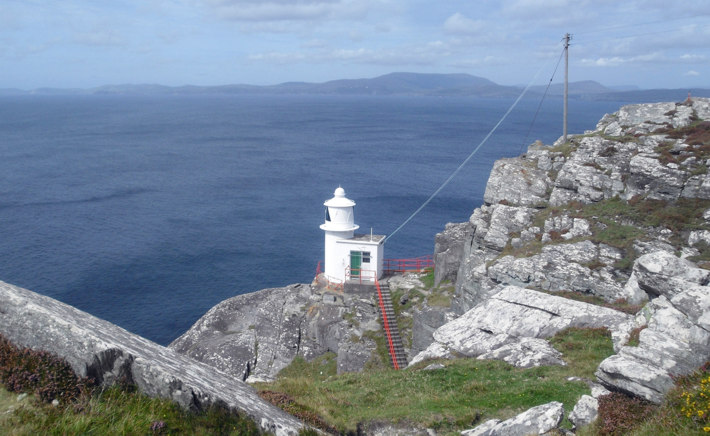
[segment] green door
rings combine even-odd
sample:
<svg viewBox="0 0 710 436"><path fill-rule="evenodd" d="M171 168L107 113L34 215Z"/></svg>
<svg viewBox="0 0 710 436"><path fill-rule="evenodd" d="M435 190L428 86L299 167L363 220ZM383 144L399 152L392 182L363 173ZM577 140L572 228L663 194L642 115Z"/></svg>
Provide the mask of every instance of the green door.
<svg viewBox="0 0 710 436"><path fill-rule="evenodd" d="M360 272L362 260L362 253L358 251L350 251L350 262L351 276L356 277L360 277Z"/></svg>

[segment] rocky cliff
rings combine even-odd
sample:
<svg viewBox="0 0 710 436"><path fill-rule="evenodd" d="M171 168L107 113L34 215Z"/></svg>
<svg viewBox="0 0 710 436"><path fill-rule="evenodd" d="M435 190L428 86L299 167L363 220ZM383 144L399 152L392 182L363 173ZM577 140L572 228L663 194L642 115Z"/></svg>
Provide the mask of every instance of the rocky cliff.
<svg viewBox="0 0 710 436"><path fill-rule="evenodd" d="M503 360L520 367L564 364L563 357L545 339L568 327L605 327L611 330L616 353L599 365L593 396L584 396L570 418L580 424L593 415L595 396L615 389L659 403L672 384L673 377L689 373L710 358L710 197L710 99L695 99L686 102L630 105L604 117L594 130L548 146L536 142L523 156L496 161L486 188L483 205L475 210L467 223L449 224L435 239L435 287L424 286L416 277L388 277L401 311L399 318L409 356L414 363L431 358L462 357ZM170 347L242 379L271 379L297 355L309 359L329 351L338 354L338 371L357 371L377 361L376 338L380 331L374 295L355 289L342 294L314 282L239 296L217 305ZM488 423L469 434L499 434L514 423ZM560 416L558 403L541 414ZM632 346L628 339L638 333L638 343Z"/></svg>
<svg viewBox="0 0 710 436"><path fill-rule="evenodd" d="M604 326L612 330L616 354L603 361L595 374L607 389L622 391L658 403L673 385L673 378L691 372L710 359L710 262L710 174L710 100L696 99L687 102L631 105L603 118L595 130L549 146L534 144L523 157L496 161L486 188L483 205L474 211L468 223L450 224L436 239L437 278L452 277L457 285L452 309L461 317L436 329L433 343L413 361L453 355L502 359L519 366L555 363L558 357L543 339L568 326ZM638 344L628 344L631 331L639 333Z"/></svg>

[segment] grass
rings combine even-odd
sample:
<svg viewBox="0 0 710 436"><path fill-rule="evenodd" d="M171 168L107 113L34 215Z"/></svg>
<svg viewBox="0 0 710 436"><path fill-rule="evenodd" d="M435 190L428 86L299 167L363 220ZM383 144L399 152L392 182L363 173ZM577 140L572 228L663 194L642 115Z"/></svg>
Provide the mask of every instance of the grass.
<svg viewBox="0 0 710 436"><path fill-rule="evenodd" d="M574 329L561 333L550 341L564 354L569 366L551 366L526 369L515 368L501 361L484 361L463 358L442 362L446 368L432 371L422 370L426 363L404 370L379 369L361 373L321 376L322 361L299 361L295 368L287 367L273 383L256 385L262 391L281 392L306 409L312 411L340 432L356 431L359 424L374 422L388 422L434 429L440 432L453 432L473 427L477 423L490 418L508 418L531 407L555 400L563 402L569 412L581 395L590 392L585 382L567 380L571 376L592 378L594 370L600 361L613 353L609 332L604 329Z"/></svg>
<svg viewBox="0 0 710 436"><path fill-rule="evenodd" d="M113 386L106 389L94 386L91 380L76 376L65 361L49 353L16 347L0 334L0 435L37 435L134 434L255 435L261 433L255 423L228 410L216 406L200 412L186 411L170 400L152 398L137 392L134 387L126 384ZM17 402L18 393L27 393L31 395L21 403ZM58 400L58 405L52 405L52 400ZM12 411L5 413L12 406Z"/></svg>
<svg viewBox="0 0 710 436"><path fill-rule="evenodd" d="M128 389L115 386L106 390L87 397L78 402L55 407L35 399L29 400L9 414L5 414L0 421L0 433L7 435L33 435L134 434L254 435L260 434L259 430L253 422L245 420L226 410L215 407L200 413L185 411L170 400L151 398ZM16 397L16 394L11 394L4 390L3 397Z"/></svg>
<svg viewBox="0 0 710 436"><path fill-rule="evenodd" d="M710 207L710 201L696 198L691 199L683 198L673 202L636 197L628 201L615 197L600 202L589 204L574 201L562 206L545 208L536 215L532 225L543 228L546 220L553 217L566 215L575 218L583 218L590 222L592 235L563 241L561 237L561 232L551 233L551 241L546 244L572 243L588 239L597 244L602 243L623 250L624 256L613 265L616 269L630 270L637 255L633 247L635 241L642 239L650 229L669 229L673 232L669 241L677 247L683 246L687 240L688 232L692 230L709 229L702 216L703 212ZM526 257L540 253L545 244L538 239L535 239L514 249L509 243L499 257L510 255L517 257ZM703 252L703 256L710 259L710 255Z"/></svg>

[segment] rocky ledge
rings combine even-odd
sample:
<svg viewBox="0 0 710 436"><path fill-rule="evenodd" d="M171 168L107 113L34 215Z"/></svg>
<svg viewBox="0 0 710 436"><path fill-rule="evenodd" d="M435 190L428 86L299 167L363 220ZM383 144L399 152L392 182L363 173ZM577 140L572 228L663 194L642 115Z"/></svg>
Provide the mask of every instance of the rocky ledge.
<svg viewBox="0 0 710 436"><path fill-rule="evenodd" d="M200 410L212 404L219 404L252 418L264 431L279 435L296 435L304 426L299 420L261 399L253 388L206 364L196 361L58 301L0 281L0 331L9 340L19 346L48 351L66 360L77 375L93 378L99 384L109 385L120 379L136 385L140 391L148 395L172 399L185 408Z"/></svg>

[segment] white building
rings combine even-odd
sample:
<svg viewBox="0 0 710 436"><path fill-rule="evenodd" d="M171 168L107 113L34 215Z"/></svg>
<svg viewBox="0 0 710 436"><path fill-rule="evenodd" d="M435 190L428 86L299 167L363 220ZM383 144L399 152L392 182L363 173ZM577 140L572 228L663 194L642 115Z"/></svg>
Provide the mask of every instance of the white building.
<svg viewBox="0 0 710 436"><path fill-rule="evenodd" d="M325 223L319 226L325 233L325 259L324 273L329 282L342 283L348 280L371 282L376 278L381 278L383 270L383 250L385 235L364 234L353 233L360 227L354 223L354 210L355 202L345 197L345 190L339 186L334 193L334 197L325 202Z"/></svg>

